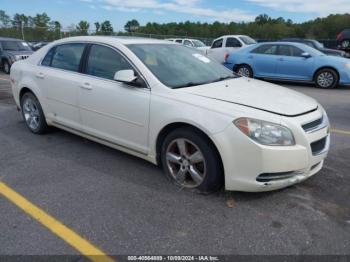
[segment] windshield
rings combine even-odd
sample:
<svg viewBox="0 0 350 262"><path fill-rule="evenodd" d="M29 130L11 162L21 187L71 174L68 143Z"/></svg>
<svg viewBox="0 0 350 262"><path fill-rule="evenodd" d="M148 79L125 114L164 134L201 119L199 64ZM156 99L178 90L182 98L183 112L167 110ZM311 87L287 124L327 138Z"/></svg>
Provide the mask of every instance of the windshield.
<svg viewBox="0 0 350 262"><path fill-rule="evenodd" d="M324 48L324 44L321 43L315 40L316 41L313 41L315 45L317 48L318 49L323 49Z"/></svg>
<svg viewBox="0 0 350 262"><path fill-rule="evenodd" d="M193 43L196 48L201 47L206 47L206 45L202 42L198 40L192 40Z"/></svg>
<svg viewBox="0 0 350 262"><path fill-rule="evenodd" d="M246 45L250 45L258 43L255 41L255 40L248 36L243 36L238 38L240 38L240 40L242 40Z"/></svg>
<svg viewBox="0 0 350 262"><path fill-rule="evenodd" d="M149 69L163 84L171 88L181 88L211 83L221 81L225 79L239 77L217 62L211 60L194 49L180 45L166 44L132 44L127 46Z"/></svg>
<svg viewBox="0 0 350 262"><path fill-rule="evenodd" d="M22 41L4 41L3 40L2 45L3 50L12 51L31 51L30 47L29 46L26 42Z"/></svg>

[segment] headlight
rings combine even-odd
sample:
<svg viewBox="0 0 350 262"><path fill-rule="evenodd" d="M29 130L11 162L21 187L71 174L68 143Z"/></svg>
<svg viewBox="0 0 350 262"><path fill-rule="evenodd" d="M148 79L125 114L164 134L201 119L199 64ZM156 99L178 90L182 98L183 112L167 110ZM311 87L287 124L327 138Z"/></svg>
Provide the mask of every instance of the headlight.
<svg viewBox="0 0 350 262"><path fill-rule="evenodd" d="M16 55L15 58L16 61L21 60L21 56L20 55Z"/></svg>
<svg viewBox="0 0 350 262"><path fill-rule="evenodd" d="M236 120L235 119L234 123L242 132L255 141L263 145L276 146L290 146L295 145L294 137L291 131L286 127L276 124L260 120L248 118L240 118Z"/></svg>

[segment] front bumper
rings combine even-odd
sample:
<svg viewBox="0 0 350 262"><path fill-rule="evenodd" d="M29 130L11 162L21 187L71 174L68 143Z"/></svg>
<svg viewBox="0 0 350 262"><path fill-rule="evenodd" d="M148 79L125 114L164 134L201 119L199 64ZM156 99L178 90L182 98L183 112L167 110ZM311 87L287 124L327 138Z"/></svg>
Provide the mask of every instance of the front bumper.
<svg viewBox="0 0 350 262"><path fill-rule="evenodd" d="M328 122L315 131L306 132L302 127L303 124L311 122L322 117L323 113L323 108L306 115L294 118L282 118L282 124L288 126L292 131L295 137L296 142L296 146L266 146L258 144L246 136L237 128L233 124L229 126L221 133L214 135L212 138L217 145L223 162L225 174L225 186L226 190L238 191L255 192L269 191L284 188L303 181L314 175L322 169L324 160L327 156L330 144L330 140ZM317 147L319 141L325 142Z"/></svg>

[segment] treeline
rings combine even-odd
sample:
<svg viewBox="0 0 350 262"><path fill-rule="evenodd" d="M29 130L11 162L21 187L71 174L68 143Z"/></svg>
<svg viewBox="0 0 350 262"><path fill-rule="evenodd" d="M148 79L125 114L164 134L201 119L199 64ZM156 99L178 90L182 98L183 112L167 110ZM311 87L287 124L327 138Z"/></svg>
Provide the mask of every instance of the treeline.
<svg viewBox="0 0 350 262"><path fill-rule="evenodd" d="M350 28L350 14L338 15L330 15L325 18L320 18L302 23L294 23L291 19L286 20L282 17L274 19L265 14L257 16L254 22L226 23L215 22L211 24L207 23L193 22L188 21L183 23L168 23L164 24L152 23L148 23L144 26L139 27L137 32L142 33L153 34L191 36L206 38L215 38L227 34L245 34L257 39L267 39L274 40L282 38L291 37L311 38L320 39L334 39L339 32L346 28Z"/></svg>
<svg viewBox="0 0 350 262"><path fill-rule="evenodd" d="M350 28L350 14L338 15L330 15L324 18L319 18L301 23L294 23L291 19L286 20L281 17L274 19L265 14L260 15L252 22L239 22L223 23L219 22L209 23L192 22L168 23L163 24L155 23L151 23L141 26L137 20L133 19L127 22L124 27L125 32L115 32L110 21L96 22L92 25L86 21L81 21L76 25L72 24L64 29L60 22L51 19L46 13L38 14L33 17L16 13L11 17L4 11L0 9L0 36L23 38L28 41L43 40L49 41L67 36L84 35L98 35L129 34L153 37L185 36L206 39L212 39L227 34L244 34L249 35L256 39L267 40L274 40L289 37L295 37L321 39L335 39L336 35L345 28Z"/></svg>

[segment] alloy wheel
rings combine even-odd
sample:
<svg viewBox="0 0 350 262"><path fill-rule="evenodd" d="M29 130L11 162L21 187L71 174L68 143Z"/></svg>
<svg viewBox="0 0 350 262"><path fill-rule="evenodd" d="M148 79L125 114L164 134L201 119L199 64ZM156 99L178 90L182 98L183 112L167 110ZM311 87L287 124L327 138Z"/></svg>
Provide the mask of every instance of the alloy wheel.
<svg viewBox="0 0 350 262"><path fill-rule="evenodd" d="M334 77L332 73L328 72L322 72L317 78L317 82L319 86L326 88L328 88L332 86L334 82Z"/></svg>
<svg viewBox="0 0 350 262"><path fill-rule="evenodd" d="M246 77L250 77L250 70L246 67L240 67L237 73L242 76Z"/></svg>
<svg viewBox="0 0 350 262"><path fill-rule="evenodd" d="M166 164L171 176L180 186L188 188L195 188L202 184L206 175L206 162L203 154L197 145L190 141L182 138L179 138L172 141L169 145L166 151Z"/></svg>
<svg viewBox="0 0 350 262"><path fill-rule="evenodd" d="M28 97L27 97L24 102L23 105L23 114L26 122L28 126L31 130L37 130L40 124L40 113L38 107L36 103L32 98Z"/></svg>

